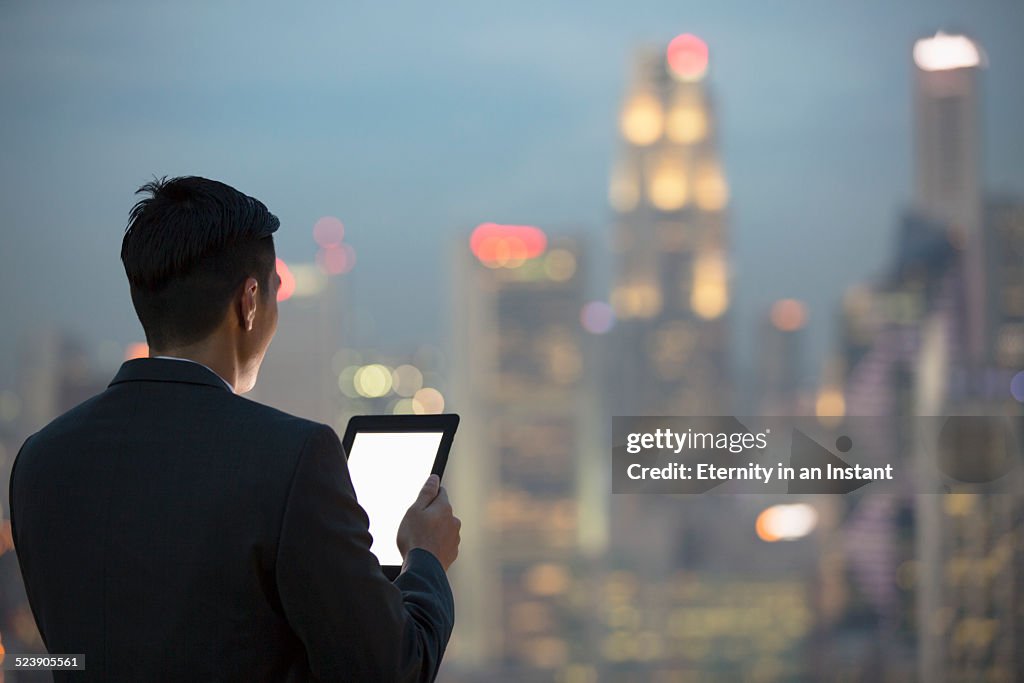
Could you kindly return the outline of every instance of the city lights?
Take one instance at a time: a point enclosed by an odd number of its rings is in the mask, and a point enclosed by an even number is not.
[[[438,414],[443,413],[445,403],[443,395],[436,388],[425,387],[415,392],[413,399],[413,409],[416,414]]]
[[[770,319],[773,326],[782,331],[789,332],[795,331],[803,327],[806,321],[806,306],[800,301],[793,299],[784,299],[776,302],[772,305],[770,313]]]
[[[359,395],[369,398],[383,397],[392,389],[392,371],[382,364],[370,364],[357,369],[353,377],[354,386]]]
[[[340,391],[349,398],[357,398],[362,395],[358,390],[355,383],[355,374],[359,371],[361,366],[355,365],[351,365],[346,367],[339,373],[338,384]]]
[[[525,581],[527,590],[536,595],[545,596],[556,595],[565,591],[568,587],[570,580],[569,574],[564,567],[550,563],[543,563],[534,566],[526,574]]]
[[[331,216],[324,216],[314,223],[313,234],[315,242],[321,247],[325,248],[339,246],[342,242],[345,232],[343,223],[338,218]]]
[[[728,199],[728,189],[720,168],[714,163],[705,163],[697,175],[694,191],[696,204],[702,210],[710,212],[720,211],[725,207]]]
[[[662,299],[661,290],[652,283],[639,282],[632,284],[619,286],[612,290],[610,302],[616,317],[620,319],[637,318],[651,318],[658,314],[662,306]]]
[[[1024,370],[1014,375],[1011,381],[1010,388],[1010,392],[1014,399],[1019,402],[1024,403]]]
[[[670,71],[674,77],[685,82],[693,82],[701,80],[707,72],[709,51],[707,44],[695,35],[689,34],[683,34],[676,37],[669,43],[666,53],[666,58]]]
[[[580,314],[580,318],[581,324],[586,331],[592,334],[599,335],[605,334],[613,328],[615,321],[615,316],[612,307],[607,303],[603,301],[592,301],[585,304],[582,308]]]
[[[327,277],[323,270],[314,264],[306,263],[291,265],[291,271],[294,281],[294,296],[297,298],[316,296],[323,291],[327,284]]]
[[[526,260],[538,257],[543,254],[547,246],[547,238],[544,232],[537,227],[525,225],[507,225],[492,223],[483,223],[474,230],[470,238],[470,247],[472,252],[483,264],[493,268],[514,268],[523,264]]]
[[[421,371],[414,366],[407,364],[402,364],[395,368],[392,374],[392,381],[394,390],[399,396],[406,397],[412,397],[423,385],[423,376]]]
[[[672,151],[665,150],[654,163],[649,175],[649,181],[647,192],[649,201],[657,208],[664,211],[673,211],[682,208],[688,200],[688,188],[687,179],[681,157]]]
[[[760,539],[767,542],[790,541],[805,537],[815,529],[818,519],[817,511],[809,505],[805,504],[773,505],[760,513],[756,520],[755,529],[757,534]]]
[[[977,45],[966,36],[946,34],[940,31],[933,37],[917,40],[913,48],[913,57],[917,66],[924,71],[941,71],[982,66],[983,56]]]
[[[707,134],[708,123],[706,114],[704,109],[699,103],[691,101],[692,97],[686,97],[673,105],[669,112],[666,122],[666,135],[671,141],[683,144],[692,144],[703,140]]]
[[[548,278],[557,282],[562,282],[570,279],[575,274],[576,268],[576,259],[572,252],[565,249],[553,249],[544,257],[544,271]]]
[[[629,102],[623,112],[620,123],[622,133],[627,140],[635,145],[646,146],[655,142],[662,136],[663,122],[663,113],[661,103],[653,94],[646,92],[639,92]]]
[[[691,295],[691,305],[695,313],[700,317],[706,319],[714,319],[720,317],[728,307],[727,274],[725,260],[719,253],[706,253],[699,256],[694,266],[694,280]]]
[[[277,291],[276,300],[280,302],[287,300],[295,293],[296,285],[296,280],[290,269],[287,265],[281,258],[276,258],[276,271],[281,279],[281,283]]]
[[[350,244],[344,243],[342,244],[323,247],[319,249],[316,255],[316,263],[324,272],[330,275],[337,275],[346,273],[352,270],[355,264],[356,256],[354,249]]]
[[[834,387],[826,387],[821,390],[816,398],[815,407],[815,414],[819,421],[823,424],[829,425],[838,423],[845,415],[846,407],[845,397],[842,391]]]

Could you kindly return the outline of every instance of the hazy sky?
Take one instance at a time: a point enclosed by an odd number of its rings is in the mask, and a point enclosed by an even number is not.
[[[142,339],[117,253],[134,189],[152,175],[198,174],[223,180],[263,200],[282,220],[277,249],[284,259],[309,260],[314,252],[310,228],[326,213],[342,218],[359,258],[352,279],[358,305],[377,318],[375,337],[392,347],[423,341],[443,344],[448,293],[445,270],[454,240],[482,221],[532,223],[553,231],[583,231],[603,250],[610,224],[605,191],[629,57],[634,47],[692,31],[708,40],[726,173],[729,180],[737,305],[736,335],[749,341],[755,315],[779,296],[804,298],[811,306],[814,358],[830,341],[835,305],[844,287],[883,268],[898,213],[911,197],[910,50],[914,38],[942,29],[967,31],[982,43],[991,64],[984,77],[985,171],[989,188],[1024,195],[1024,4],[1018,0],[861,2],[593,2],[581,3],[279,3],[0,3],[0,85],[3,95],[0,166],[0,299],[6,328],[0,339],[0,388],[13,378],[18,338],[39,325],[58,322],[93,341]]]

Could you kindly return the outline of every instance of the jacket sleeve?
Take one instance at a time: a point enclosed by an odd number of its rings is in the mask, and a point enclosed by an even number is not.
[[[277,551],[276,580],[286,618],[306,649],[309,665],[315,678],[325,681],[434,681],[454,624],[454,600],[445,572],[435,556],[423,548],[410,551],[403,572],[393,584],[384,576],[376,556],[370,552],[371,541],[366,514],[356,500],[342,446],[333,428],[319,424],[309,435],[299,457],[284,510]]]

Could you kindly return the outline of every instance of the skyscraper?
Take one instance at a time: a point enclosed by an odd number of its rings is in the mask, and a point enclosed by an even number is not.
[[[983,65],[983,53],[969,37],[938,32],[935,36],[917,40],[913,49],[915,72],[914,120],[915,146],[915,209],[926,218],[945,224],[964,249],[964,282],[967,322],[966,347],[970,364],[980,364],[986,361],[988,338],[986,311],[988,307],[985,283],[985,254],[987,247],[982,217],[981,185],[979,168],[981,144],[978,98],[980,69]]]
[[[488,670],[488,680],[533,680],[580,661],[585,655],[587,620],[581,617],[581,578],[587,574],[587,559],[602,551],[604,488],[595,478],[607,467],[599,441],[594,378],[587,376],[580,314],[584,304],[583,251],[573,239],[551,241],[538,227],[491,224],[480,225],[472,234],[469,249],[458,243],[453,267],[454,379],[452,408],[464,416],[445,478],[463,524],[460,558],[452,568],[454,588],[460,598],[459,615],[450,655],[451,666],[466,672]]]
[[[1024,334],[1019,324],[1022,308],[1019,255],[1021,247],[1020,212],[1010,203],[994,203],[984,215],[981,199],[978,75],[984,61],[981,49],[967,37],[942,34],[916,41],[913,52],[917,86],[915,98],[917,211],[947,226],[960,250],[957,277],[958,296],[938,300],[921,327],[919,360],[913,390],[918,414],[1014,416],[1014,423],[1021,412],[1012,377],[1019,368]],[[949,494],[918,496],[915,502],[917,567],[916,590],[920,677],[928,681],[1017,680],[1021,677],[1024,636],[1020,607],[1024,573],[1019,562],[1024,541],[1024,507],[1020,493],[978,494],[972,484],[935,473],[934,482]],[[991,444],[977,438],[969,450],[955,455],[962,462],[990,461],[1000,455]],[[1019,491],[1020,464],[1000,476],[1009,491]],[[927,448],[915,443],[916,457],[922,464],[930,463]]]
[[[728,411],[729,397],[727,374],[729,343],[726,315],[730,301],[726,223],[728,193],[717,145],[717,124],[706,78],[709,62],[707,45],[698,37],[686,33],[673,39],[663,52],[644,51],[637,55],[620,118],[621,149],[611,175],[609,199],[616,219],[615,245],[617,270],[610,299],[619,323],[615,332],[617,342],[614,414],[641,414],[716,415]]]

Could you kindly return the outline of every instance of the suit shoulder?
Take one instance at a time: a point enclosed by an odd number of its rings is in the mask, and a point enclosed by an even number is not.
[[[287,433],[304,441],[308,437],[319,430],[327,430],[332,429],[329,425],[295,415],[239,395],[234,395],[232,399],[235,409],[241,411],[250,419],[259,424],[266,430],[277,433]]]
[[[60,435],[91,417],[101,404],[105,392],[101,392],[76,405],[51,420],[45,425],[25,439],[25,445],[31,440],[37,444]]]

